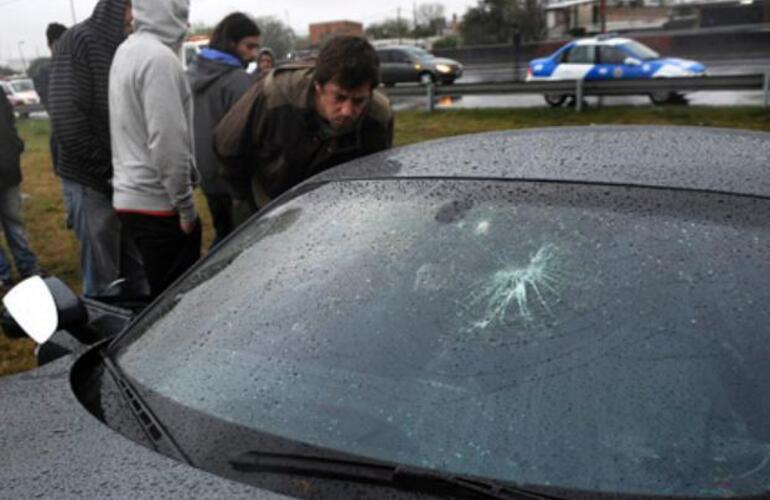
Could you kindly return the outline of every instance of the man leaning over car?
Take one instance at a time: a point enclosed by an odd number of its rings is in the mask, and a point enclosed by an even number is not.
[[[238,222],[242,222],[253,209],[252,202],[261,207],[287,190],[315,174],[352,159],[390,148],[393,140],[393,116],[388,98],[374,88],[379,84],[379,59],[373,47],[363,38],[352,36],[338,36],[327,41],[320,52],[315,67],[296,66],[280,67],[256,82],[221,121],[214,132],[215,151],[224,163],[224,176],[231,183]]]

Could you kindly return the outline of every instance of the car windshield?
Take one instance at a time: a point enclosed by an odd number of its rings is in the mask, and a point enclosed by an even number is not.
[[[435,57],[433,55],[421,48],[417,47],[407,47],[405,50],[417,57],[422,59]]]
[[[9,83],[15,92],[24,92],[34,90],[34,83],[30,80],[27,79],[23,80],[16,80]]]
[[[285,203],[243,229],[157,303],[114,345],[114,357],[132,383],[186,409],[243,428],[370,458],[526,484],[622,493],[716,497],[767,492],[770,488],[770,393],[769,290],[770,205],[762,199],[670,190],[573,184],[444,180],[344,181],[323,185]],[[195,450],[195,443],[181,441],[182,448]]]
[[[660,58],[660,54],[645,45],[633,40],[629,40],[628,42],[622,44],[622,48],[633,57],[643,61],[646,60],[651,60]]]

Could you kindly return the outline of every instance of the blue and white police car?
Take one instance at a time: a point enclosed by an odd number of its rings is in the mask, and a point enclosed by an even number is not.
[[[703,64],[693,61],[668,57],[661,57],[658,53],[641,43],[632,39],[609,35],[602,35],[597,37],[576,40],[566,44],[549,57],[532,60],[529,64],[527,81],[550,80],[583,80],[588,81],[622,79],[640,79],[701,76],[706,75],[706,68]],[[650,99],[658,105],[678,96],[674,93],[664,92],[650,93]],[[546,94],[545,99],[551,106],[560,106],[566,99],[568,95]]]

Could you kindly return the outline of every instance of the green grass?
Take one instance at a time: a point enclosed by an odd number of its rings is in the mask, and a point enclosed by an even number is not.
[[[396,145],[403,145],[438,138],[477,132],[524,128],[605,124],[687,125],[735,128],[770,131],[770,112],[760,108],[717,108],[677,106],[673,107],[630,107],[590,108],[579,114],[570,108],[556,109],[541,108],[529,109],[441,110],[430,114],[422,111],[398,112],[396,118]],[[42,265],[49,273],[59,276],[76,289],[80,289],[80,277],[78,261],[78,245],[73,233],[64,227],[64,213],[60,181],[54,176],[48,150],[49,122],[24,120],[17,124],[27,146],[23,159],[24,182],[21,190],[27,195],[24,206],[24,216],[31,245],[38,254]],[[34,367],[33,342],[25,340],[10,340],[0,333],[0,375],[13,373]],[[208,246],[212,236],[211,223],[203,197],[198,193],[197,202],[204,221],[204,245]]]
[[[723,108],[673,106],[669,107],[633,107],[589,108],[578,114],[574,109],[566,108],[551,109],[545,108],[518,109],[454,110],[441,110],[430,114],[423,111],[398,112],[396,122],[396,145],[403,145],[438,138],[484,131],[561,126],[582,126],[604,124],[663,125],[679,125],[736,128],[770,131],[770,112],[759,107],[745,108]]]

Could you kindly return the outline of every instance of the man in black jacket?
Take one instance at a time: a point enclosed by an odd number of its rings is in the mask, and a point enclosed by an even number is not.
[[[20,156],[24,148],[24,144],[16,130],[13,108],[4,93],[0,91],[0,222],[20,276],[24,278],[40,273],[36,255],[30,250],[24,229],[21,214],[21,201],[20,184],[22,179],[20,165]],[[6,288],[12,284],[11,273],[11,268],[4,251],[0,247],[0,288]]]
[[[149,291],[139,253],[122,227],[112,205],[110,180],[113,175],[108,103],[108,83],[110,67],[117,48],[130,30],[132,15],[130,0],[99,0],[90,18],[70,28],[59,40],[53,59],[48,98],[53,127],[59,146],[59,156],[55,170],[62,179],[68,215],[81,246],[81,266],[84,282],[84,295],[92,297],[123,295],[132,297],[148,295]]]
[[[233,203],[228,183],[219,175],[222,167],[214,153],[212,142],[213,128],[246,91],[253,82],[243,68],[256,59],[260,40],[260,30],[254,21],[245,14],[237,12],[225,17],[214,29],[208,47],[199,53],[188,69],[187,74],[194,96],[194,125],[196,164],[201,176],[201,187],[206,197],[216,232],[213,247],[235,228],[232,210]]]

